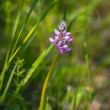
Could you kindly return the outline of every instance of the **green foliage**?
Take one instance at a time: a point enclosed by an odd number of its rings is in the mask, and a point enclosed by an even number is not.
[[[52,44],[51,46],[42,53],[37,60],[36,59],[32,66],[27,73],[27,74],[23,80],[21,82],[15,92],[16,95],[19,91],[20,89],[20,88],[24,86],[32,75],[35,70],[36,70],[38,66],[44,59],[49,52],[53,46]]]
[[[15,70],[17,66],[17,62],[18,63],[17,61],[12,71],[8,81],[6,87],[0,100],[0,106],[1,104],[4,100],[6,96],[7,91],[11,82],[12,79],[15,72]]]
[[[20,85],[19,84],[19,78],[24,76],[22,74],[26,71],[24,70],[26,69],[22,68],[24,64],[24,59],[22,60],[19,58],[17,58],[17,63],[18,61],[17,65],[17,69],[15,73],[15,74],[17,78],[15,82],[16,86]]]
[[[42,88],[44,82],[47,74],[50,68],[57,51],[53,44],[49,45],[49,39],[52,35],[53,30],[58,27],[59,23],[64,19],[67,24],[67,30],[72,32],[73,41],[72,48],[72,53],[63,55],[59,55],[59,57],[48,83],[45,98],[45,110],[84,110],[93,109],[93,106],[101,105],[96,110],[110,110],[109,104],[110,94],[109,96],[110,87],[109,89],[110,81],[109,76],[110,66],[110,31],[110,0],[88,0],[90,1],[84,0],[33,0],[1,0],[0,3],[0,110],[2,106],[7,110],[36,110],[39,106]]]

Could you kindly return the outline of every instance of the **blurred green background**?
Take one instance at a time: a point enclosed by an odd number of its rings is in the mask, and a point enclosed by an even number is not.
[[[20,69],[24,73],[19,78],[19,82],[24,78],[34,62],[41,54],[44,50],[50,46],[49,37],[51,37],[53,32],[55,28],[57,29],[62,20],[65,20],[67,24],[67,30],[72,33],[73,40],[72,49],[72,53],[67,53],[64,55],[59,55],[58,59],[48,83],[45,99],[45,110],[88,110],[89,107],[92,110],[110,110],[110,1],[108,0],[59,0],[41,22],[24,45],[22,46],[20,50],[11,62],[5,74],[2,88],[0,92],[1,97],[5,88],[11,72],[15,64],[16,60],[24,59],[23,62],[24,62]],[[0,0],[0,73],[2,72],[9,47],[10,45],[10,55],[23,25],[25,24],[23,31],[19,40],[16,48],[20,46],[25,38],[44,12],[55,0],[40,0],[36,3],[37,0]],[[32,75],[29,79],[25,86],[23,86],[18,96],[14,97],[14,98],[11,102],[10,99],[13,95],[13,93],[17,87],[16,80],[16,74],[14,75],[10,85],[5,99],[2,104],[3,108],[8,105],[7,109],[12,110],[37,110],[39,106],[41,93],[43,84],[45,80],[47,74],[57,52],[57,48],[53,47],[40,64],[35,70]],[[32,13],[30,15],[25,25],[26,18],[28,14],[30,9],[32,9]],[[14,30],[15,28],[15,34],[12,41]],[[0,110],[4,110],[2,107]]]

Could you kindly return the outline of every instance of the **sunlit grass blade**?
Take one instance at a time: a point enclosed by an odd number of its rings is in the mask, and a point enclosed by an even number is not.
[[[11,97],[9,102],[8,105],[10,104],[14,97],[14,96],[18,95],[19,92],[22,87],[25,86],[25,85],[32,75],[35,70],[36,70],[39,65],[44,59],[50,51],[52,49],[53,45],[52,43],[45,51],[44,49],[44,51],[36,60],[33,64],[32,66],[27,73],[27,75],[25,77],[20,83],[14,92],[13,96]]]
[[[56,4],[58,0],[55,0],[47,9],[41,16],[40,18],[35,25],[31,30],[24,40],[23,43],[25,43],[30,36],[35,30],[41,22],[45,17],[51,10],[55,5]]]
[[[6,58],[3,70],[1,74],[0,75],[0,80],[1,78],[0,83],[0,90],[1,90],[3,82],[4,76],[9,64],[12,60],[16,54],[19,50],[20,48],[17,49],[15,53],[11,58],[11,60],[10,58],[8,62],[8,60],[10,48],[9,48]]]
[[[38,59],[37,57],[37,59],[33,64],[29,71],[28,71],[26,76],[21,82],[15,92],[15,94],[17,94],[21,88],[22,87],[24,86],[32,75],[35,70],[36,70],[39,65],[44,59],[51,49],[52,49],[53,45],[53,44],[43,52],[39,57]]]
[[[30,9],[28,14],[22,27],[19,33],[16,41],[13,49],[11,53],[11,57],[12,56],[16,48],[18,42],[20,38],[24,28],[29,18],[29,17],[31,14],[33,10],[38,2],[38,0],[34,0],[34,1]]]
[[[30,31],[24,40],[23,43],[24,44],[29,38],[38,26],[45,17],[51,10],[55,5],[56,4],[58,0],[55,0],[47,9],[41,16],[37,22],[34,26]],[[13,51],[12,53],[15,54],[13,53],[14,51],[14,49]],[[18,47],[21,48],[21,46]],[[11,57],[10,59],[12,59]],[[20,33],[21,33],[21,32],[20,31]],[[18,40],[18,39],[17,38],[17,40]],[[17,53],[16,52],[16,54],[17,54]],[[11,54],[11,55],[12,55],[13,54]]]
[[[35,37],[37,33],[36,31],[31,37],[29,41],[27,43],[24,48],[24,50],[28,47]]]
[[[54,1],[47,9],[42,15],[39,19],[33,28],[30,31],[24,40],[23,43],[25,43],[28,39],[30,36],[35,30],[37,28],[41,21],[45,18],[45,17],[51,10],[55,5],[57,3],[57,0]],[[7,66],[8,66],[8,64],[13,60],[14,57],[15,57],[18,52],[19,51],[22,45],[24,45],[22,44],[16,49],[16,51],[15,51],[15,48],[19,39],[17,39],[17,42],[15,44],[14,48],[10,56],[9,61],[7,62]],[[24,27],[22,27],[22,30],[20,32],[21,33]],[[4,70],[4,73],[5,73],[5,70]],[[34,4],[33,6],[35,6]],[[32,13],[32,10],[31,10]],[[20,36],[21,34],[19,35]],[[29,18],[29,16],[28,17]],[[37,3],[37,2],[36,2]],[[30,14],[30,13],[29,13]],[[27,20],[27,19],[26,20]],[[14,51],[15,51],[15,52]]]
[[[9,47],[6,57],[5,62],[2,73],[0,75],[0,90],[1,90],[3,82],[4,76],[6,70],[8,65],[7,64],[9,56],[10,48],[11,47]]]
[[[0,106],[4,100],[6,96],[6,94],[7,92],[12,79],[15,72],[15,70],[17,66],[17,61],[12,71],[8,81],[6,87],[0,100]]]
[[[16,32],[19,21],[21,13],[23,6],[24,0],[22,0],[19,11],[18,12],[14,25],[12,32],[12,39],[11,39],[9,47],[6,58],[7,62],[6,61],[2,72],[1,75],[2,78],[0,82],[0,90],[1,90],[4,76],[6,70],[8,66],[10,61],[11,61],[11,58],[9,62],[8,60],[9,54],[10,52],[11,44],[15,35],[15,31]]]

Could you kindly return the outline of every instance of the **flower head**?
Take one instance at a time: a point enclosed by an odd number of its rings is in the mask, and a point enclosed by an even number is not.
[[[51,43],[54,43],[56,48],[58,48],[58,51],[62,54],[66,54],[64,53],[65,51],[70,53],[71,52],[71,48],[67,45],[66,44],[66,43],[70,43],[71,45],[73,38],[71,37],[71,33],[66,31],[65,29],[66,25],[66,22],[64,21],[63,20],[59,26],[59,30],[55,29],[54,28],[53,36],[54,34],[54,38],[50,37],[49,39]]]

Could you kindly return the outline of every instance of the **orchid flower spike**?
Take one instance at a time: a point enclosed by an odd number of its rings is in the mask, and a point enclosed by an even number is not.
[[[66,25],[66,22],[64,21],[63,20],[59,26],[59,30],[55,29],[54,28],[53,36],[54,34],[54,38],[50,37],[49,39],[51,43],[54,43],[56,48],[58,48],[59,53],[64,54],[66,53],[64,53],[65,51],[70,53],[71,52],[71,48],[65,43],[69,43],[72,44],[73,37],[72,39],[71,34],[71,33],[66,31],[65,29]]]

